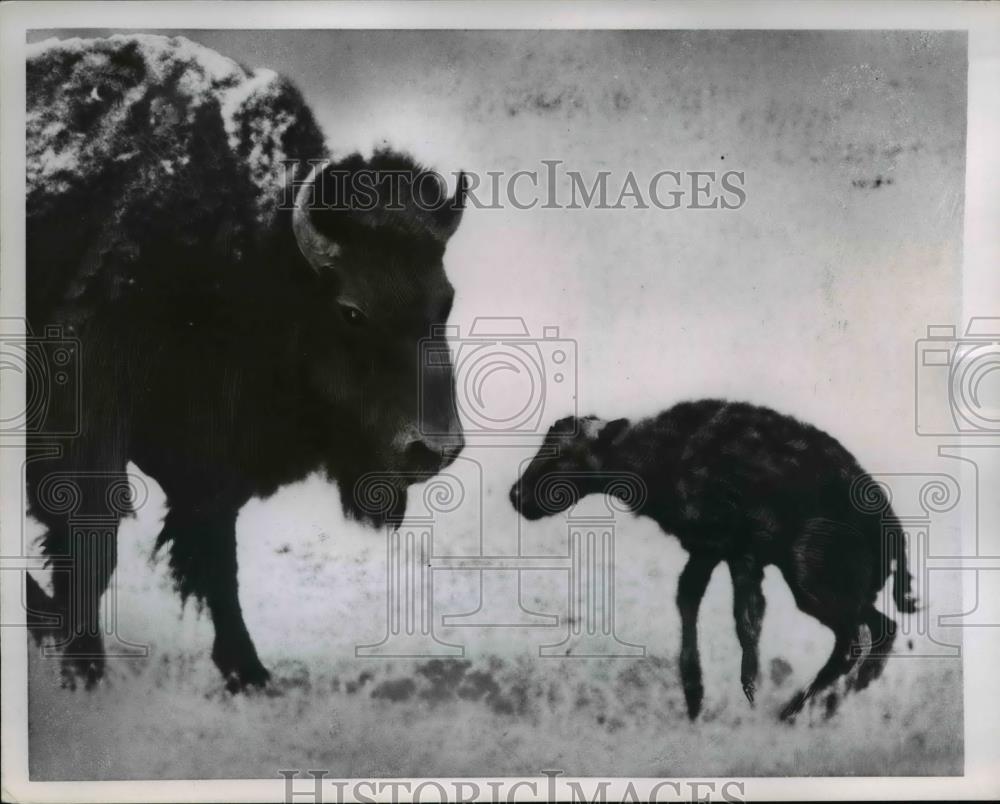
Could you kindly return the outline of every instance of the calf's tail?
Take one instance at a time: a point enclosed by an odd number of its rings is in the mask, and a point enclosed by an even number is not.
[[[918,600],[912,589],[913,576],[909,572],[905,534],[903,527],[894,516],[890,516],[884,526],[887,557],[894,562],[893,573],[893,598],[897,608],[902,613],[915,613],[918,608]]]

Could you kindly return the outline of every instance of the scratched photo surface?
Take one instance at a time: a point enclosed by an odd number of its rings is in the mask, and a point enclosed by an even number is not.
[[[117,564],[101,609],[105,659],[84,639],[79,657],[63,657],[49,636],[29,651],[29,755],[32,780],[276,778],[280,769],[326,769],[332,777],[537,775],[552,768],[571,776],[957,775],[963,768],[961,637],[938,618],[962,613],[958,578],[924,579],[915,562],[959,550],[962,524],[947,483],[926,491],[928,478],[957,472],[918,431],[919,417],[940,416],[942,384],[914,360],[929,325],[959,323],[968,64],[964,34],[948,32],[442,31],[32,31],[28,73],[28,315],[34,329],[57,322],[81,340],[79,427],[55,460],[40,450],[26,473],[39,496],[51,472],[74,474],[86,493],[79,507],[25,500],[25,543],[54,559],[28,583],[44,611],[68,583],[45,531],[98,532],[108,518],[79,472],[112,469],[129,477],[133,512],[118,527]],[[402,211],[394,219],[362,216],[343,230],[283,207],[283,157],[349,158],[439,170],[449,199],[466,190],[464,210]],[[378,356],[405,326],[446,325],[453,373]],[[534,498],[546,443],[561,450],[549,461],[571,477],[566,504],[547,511]],[[706,589],[697,618],[699,669],[682,652],[683,573]],[[697,539],[740,548],[738,558],[684,570]],[[588,486],[601,471],[625,484],[638,475],[645,501],[636,516],[623,490]],[[570,200],[576,172],[589,190],[604,170],[609,207]],[[799,711],[795,700],[839,649],[843,666]],[[871,640],[884,614],[898,625],[888,662]],[[755,610],[760,626],[757,671],[744,651]],[[453,416],[433,412],[450,379],[456,394]],[[681,402],[724,400],[680,408],[658,422],[643,422]],[[649,201],[650,178],[669,170],[660,183],[660,206]],[[301,403],[297,381],[330,403]],[[235,554],[219,547],[235,516]],[[879,483],[860,490],[851,483],[863,469]],[[710,190],[693,204],[692,172]],[[361,393],[348,378],[376,373]]]

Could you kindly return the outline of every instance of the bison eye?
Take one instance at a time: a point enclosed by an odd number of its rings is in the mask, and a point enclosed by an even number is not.
[[[353,305],[345,303],[340,303],[339,308],[344,319],[350,326],[361,326],[367,321],[366,317],[360,309]]]

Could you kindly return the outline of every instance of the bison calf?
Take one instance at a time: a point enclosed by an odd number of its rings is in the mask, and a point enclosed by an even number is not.
[[[894,566],[893,598],[900,612],[915,611],[902,531],[881,489],[837,440],[818,429],[766,408],[714,399],[680,403],[657,416],[633,424],[624,418],[608,422],[593,417],[560,419],[549,431],[545,445],[510,491],[513,506],[530,521],[563,511],[586,495],[603,491],[601,472],[636,473],[647,487],[644,499],[628,501],[636,514],[651,517],[667,532],[675,534],[690,556],[678,582],[677,600],[682,622],[680,667],[689,715],[694,720],[701,708],[703,690],[696,632],[697,611],[715,566],[725,560],[733,580],[736,629],[742,649],[741,681],[747,698],[753,703],[758,669],[758,643],[765,603],[761,586],[764,566],[777,565],[800,607],[835,632],[834,651],[811,684],[797,694],[782,708],[781,719],[791,718],[812,698],[861,662],[852,684],[860,690],[881,674],[895,635],[896,623],[872,605]],[[871,648],[864,642],[862,625],[870,631]]]

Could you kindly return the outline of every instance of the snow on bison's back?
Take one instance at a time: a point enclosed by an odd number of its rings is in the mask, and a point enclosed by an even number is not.
[[[227,256],[248,257],[275,223],[285,184],[284,161],[325,157],[323,136],[296,88],[271,70],[248,71],[235,62],[186,39],[143,35],[119,35],[104,39],[47,40],[28,47],[27,188],[30,304],[51,304],[83,291],[88,279],[102,273],[103,292],[115,293],[128,277],[115,276],[126,265],[151,270],[158,262],[140,259],[143,251],[169,244],[170,250],[189,251],[187,264],[175,261],[169,269],[220,270],[227,261],[206,259],[205,243]]]

